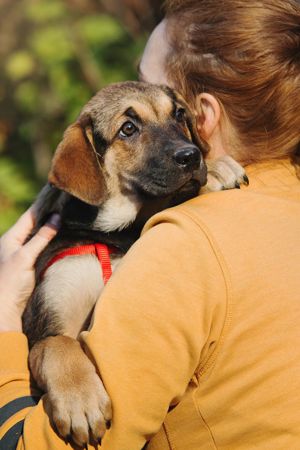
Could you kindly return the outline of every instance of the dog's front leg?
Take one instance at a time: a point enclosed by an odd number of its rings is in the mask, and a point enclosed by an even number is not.
[[[111,420],[111,408],[110,401],[100,378],[96,372],[95,367],[83,351],[79,343],[76,339],[81,331],[87,327],[94,306],[99,297],[103,284],[98,260],[91,255],[62,259],[48,269],[43,278],[42,282],[38,284],[28,304],[23,316],[23,326],[28,338],[31,348],[29,362],[32,374],[39,387],[45,391],[45,399],[48,414],[60,435],[65,438],[72,437],[74,441],[81,446],[88,442],[89,438],[96,441],[102,437],[105,431],[107,421]]]
[[[78,341],[69,337],[60,335],[45,338],[34,345],[30,353],[29,362],[32,373],[39,386],[46,390],[45,401],[46,409],[60,435],[68,440],[71,436],[77,445],[83,446],[90,441],[96,443],[100,441],[112,416],[111,402],[93,364],[84,353]]]

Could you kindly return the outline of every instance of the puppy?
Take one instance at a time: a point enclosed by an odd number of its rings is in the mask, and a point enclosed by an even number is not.
[[[137,82],[125,82],[109,86],[100,91],[83,109],[77,121],[66,130],[62,141],[57,148],[49,175],[49,182],[42,191],[35,204],[38,228],[53,211],[61,214],[62,226],[56,237],[39,257],[36,266],[36,287],[23,315],[23,328],[28,337],[31,349],[29,360],[32,373],[39,387],[47,392],[47,409],[58,432],[64,438],[71,435],[75,443],[83,447],[89,440],[97,442],[103,435],[112,413],[109,399],[93,365],[81,349],[77,338],[80,332],[88,327],[94,306],[108,278],[126,252],[138,237],[145,222],[153,214],[167,207],[173,206],[198,194],[200,188],[206,184],[207,172],[203,157],[207,152],[207,145],[198,138],[191,113],[184,99],[167,87]],[[246,180],[243,169],[228,157],[212,164],[209,176],[214,190],[231,187]],[[218,173],[218,164],[227,174],[226,183]]]

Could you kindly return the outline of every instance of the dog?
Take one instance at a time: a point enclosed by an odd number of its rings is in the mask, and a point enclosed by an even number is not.
[[[208,175],[204,157],[208,151],[208,145],[198,137],[192,113],[184,99],[168,87],[138,82],[124,82],[108,86],[93,97],[83,109],[75,123],[68,127],[55,153],[47,184],[40,193],[34,205],[38,229],[54,211],[61,215],[62,225],[57,235],[42,253],[36,262],[36,286],[23,315],[23,328],[28,337],[30,348],[29,364],[33,376],[39,387],[47,393],[47,410],[55,428],[64,439],[70,436],[77,445],[84,446],[88,441],[99,442],[112,418],[112,411],[109,398],[93,365],[82,350],[77,339],[81,331],[88,329],[94,307],[100,295],[106,280],[139,235],[147,219],[162,209],[173,206],[198,195],[200,188],[206,185],[206,191],[234,187],[247,182],[244,169],[229,157],[208,163]],[[102,251],[110,273],[105,274],[105,267],[100,265],[97,257]]]

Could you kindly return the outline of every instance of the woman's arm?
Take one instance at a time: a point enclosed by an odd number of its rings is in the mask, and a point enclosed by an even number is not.
[[[146,232],[130,251],[108,284],[97,305],[92,330],[82,334],[82,340],[90,357],[97,365],[113,406],[112,428],[105,434],[101,448],[105,450],[140,450],[144,445],[161,427],[169,408],[180,401],[197,368],[206,361],[219,339],[225,318],[227,294],[223,272],[209,240],[201,228],[189,218],[175,210],[161,214],[154,219]]]
[[[198,225],[182,214],[173,212],[159,215],[142,237],[129,252],[107,286],[97,306],[92,331],[83,333],[82,340],[88,354],[96,364],[113,403],[113,417],[111,429],[106,433],[101,448],[109,450],[140,450],[149,439],[160,429],[169,408],[179,402],[196,369],[209,355],[211,341],[218,341],[225,317],[226,299],[225,286],[222,271],[209,241]],[[52,429],[46,413],[43,398],[34,406],[26,361],[27,355],[27,344],[25,336],[18,333],[3,333],[0,342],[1,374],[0,381],[1,403],[8,412],[7,405],[16,400],[29,402],[23,408],[7,418],[1,430],[1,436],[9,434],[13,437],[14,448],[36,450],[69,448],[69,444],[60,439]],[[13,427],[18,427],[19,437]]]
[[[21,317],[28,298],[31,294],[35,283],[34,264],[39,254],[56,234],[59,223],[59,215],[53,215],[48,223],[39,230],[26,244],[24,243],[34,227],[34,216],[31,208],[24,213],[13,227],[1,237],[0,242],[0,407],[0,427],[1,449],[9,450],[17,447],[19,439],[23,431],[24,419],[39,399],[39,393],[31,390],[30,377],[27,363],[28,351],[27,338],[22,333]],[[40,432],[32,433],[32,444],[28,448],[36,449],[48,447],[40,446],[38,436],[43,429],[50,429],[50,435],[54,437],[53,441],[60,441],[49,425],[47,417],[44,412],[42,401],[36,409],[40,409],[41,422],[38,424]],[[19,443],[22,449],[22,438]]]

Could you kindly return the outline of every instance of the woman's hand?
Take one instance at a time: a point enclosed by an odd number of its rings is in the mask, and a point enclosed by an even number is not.
[[[25,244],[24,243],[34,226],[34,215],[31,207],[19,219],[0,239],[0,332],[5,331],[22,331],[22,324],[21,319],[26,303],[34,288],[35,282],[35,274],[34,265],[38,256],[56,234],[59,226],[59,215],[55,214],[51,217],[49,222],[45,225]]]

